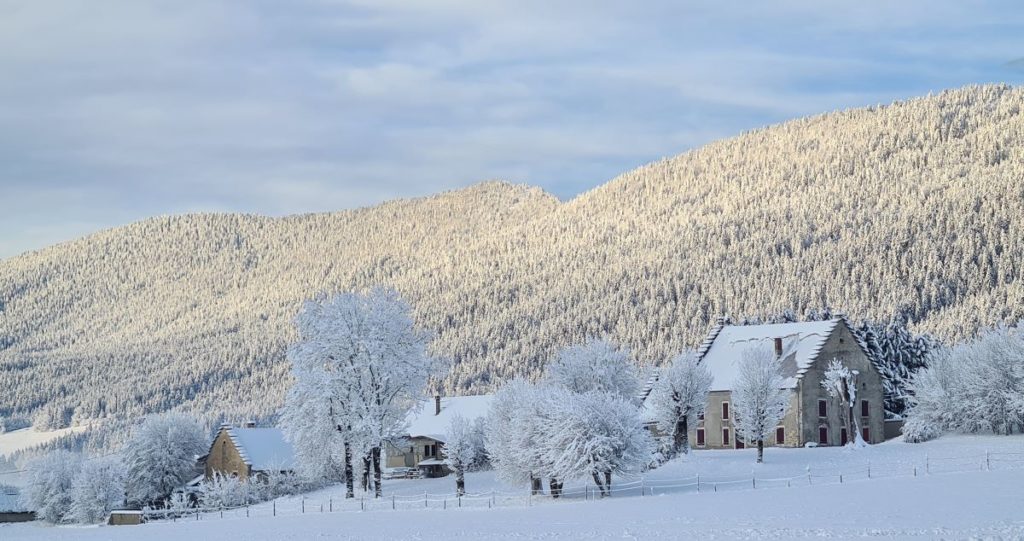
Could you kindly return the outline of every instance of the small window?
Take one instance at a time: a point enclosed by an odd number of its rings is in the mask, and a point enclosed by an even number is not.
[[[702,427],[696,430],[696,434],[697,446],[701,447],[705,446],[705,431]]]
[[[829,441],[828,440],[828,428],[825,426],[820,426],[819,429],[819,442],[818,440],[819,445],[828,445]]]
[[[861,416],[864,417],[869,417],[870,410],[869,405],[869,401],[867,400],[862,400],[861,403]]]
[[[698,421],[704,421],[705,419],[705,413],[703,410],[698,416]]]
[[[737,438],[735,442],[735,448],[738,449],[743,449],[745,448],[745,444],[741,438]]]
[[[776,445],[783,445],[785,442],[785,428],[781,426],[776,428],[775,441]]]
[[[722,419],[724,420],[728,420],[729,418],[729,402],[723,402],[722,405]]]
[[[869,427],[862,427],[862,439],[866,442],[870,443],[870,431]]]
[[[723,446],[728,446],[730,443],[730,432],[728,428],[724,428],[722,432],[723,442]]]
[[[846,428],[844,427],[845,428],[841,428],[840,435],[840,444],[841,446],[845,446],[848,442],[848,433]]]
[[[819,399],[818,402],[818,412],[819,418],[823,418],[827,417],[827,400]]]

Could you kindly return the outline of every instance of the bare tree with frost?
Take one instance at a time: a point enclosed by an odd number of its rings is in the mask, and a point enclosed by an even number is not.
[[[170,412],[148,417],[141,425],[137,426],[123,448],[122,453],[127,475],[127,494],[129,503],[144,505],[160,504],[176,489],[195,475],[197,458],[207,452],[209,443],[203,427],[193,418],[182,413]]]
[[[859,418],[853,414],[853,409],[856,404],[857,382],[858,371],[848,368],[838,359],[834,359],[829,362],[828,368],[825,370],[821,384],[830,396],[839,403],[839,418],[852,436],[849,440],[849,444],[859,447],[866,445],[860,433]]]
[[[701,365],[695,352],[688,351],[673,358],[670,365],[661,370],[648,398],[647,403],[657,421],[659,431],[672,436],[674,454],[688,453],[690,449],[688,434],[689,428],[706,409],[708,397],[713,379],[707,368]]]
[[[461,496],[465,494],[465,471],[476,462],[478,450],[475,443],[474,425],[459,415],[455,415],[450,421],[447,433],[447,438],[443,445],[444,461],[447,466],[455,475],[456,491],[457,495]]]
[[[789,392],[783,388],[784,380],[779,371],[780,361],[771,349],[763,347],[753,347],[744,351],[739,366],[739,373],[731,395],[734,412],[734,424],[738,437],[757,444],[757,463],[763,463],[764,442],[776,428],[784,415],[789,401]]]

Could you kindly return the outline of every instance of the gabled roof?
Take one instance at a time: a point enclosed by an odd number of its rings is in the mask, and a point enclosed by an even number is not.
[[[816,360],[823,346],[839,324],[846,324],[842,318],[835,318],[830,320],[776,324],[742,326],[736,325],[716,326],[705,342],[707,346],[701,358],[701,364],[707,366],[713,376],[712,391],[731,391],[739,373],[739,365],[743,352],[749,348],[758,346],[774,349],[774,338],[781,338],[783,347],[782,368],[786,388],[795,388],[798,380]]]
[[[225,425],[220,428],[226,432],[238,451],[243,461],[254,470],[259,471],[295,469],[296,464],[295,454],[293,447],[285,438],[281,430],[276,428],[241,428]]]
[[[435,414],[436,406],[434,398],[420,402],[410,413],[407,418],[409,426],[408,432],[410,437],[427,437],[442,442],[446,441],[448,429],[452,418],[457,415],[468,421],[473,421],[488,414],[493,394],[471,396],[447,397],[441,397],[441,410],[439,414]]]

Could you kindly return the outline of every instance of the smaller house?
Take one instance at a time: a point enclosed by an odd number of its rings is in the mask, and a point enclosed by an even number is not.
[[[35,513],[28,509],[21,501],[19,489],[12,486],[0,485],[0,523],[27,522],[35,519]]]
[[[222,425],[212,443],[205,461],[205,479],[212,479],[215,474],[237,478],[243,481],[272,472],[289,472],[294,470],[296,466],[295,452],[291,444],[285,439],[282,431],[277,428],[258,428],[252,423],[248,423],[243,427],[235,427],[228,425]]]
[[[422,401],[408,415],[409,434],[404,442],[388,445],[387,450],[386,468],[419,468],[422,477],[442,477],[450,473],[444,462],[444,445],[452,418],[459,416],[470,422],[487,415],[493,395],[478,395],[476,396],[446,397],[436,396],[431,400]]]

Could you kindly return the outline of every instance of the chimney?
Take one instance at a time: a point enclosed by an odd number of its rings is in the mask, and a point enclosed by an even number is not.
[[[783,348],[783,343],[781,337],[775,337],[774,340],[774,346],[775,354],[777,358],[782,356]]]
[[[251,420],[244,422],[243,428],[256,428],[256,422]]]
[[[436,395],[434,396],[435,402],[435,415],[439,415],[441,411],[441,397],[440,395]]]

